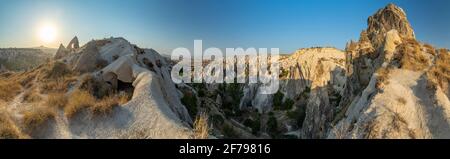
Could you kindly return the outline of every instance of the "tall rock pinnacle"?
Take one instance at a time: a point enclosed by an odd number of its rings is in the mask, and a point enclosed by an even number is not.
[[[409,39],[414,39],[415,37],[414,32],[408,20],[405,12],[399,7],[391,3],[386,6],[386,7],[379,10],[373,15],[368,18],[368,29],[366,30],[369,38],[375,48],[379,47],[383,43],[385,34],[393,29],[397,30],[399,34],[402,38]]]

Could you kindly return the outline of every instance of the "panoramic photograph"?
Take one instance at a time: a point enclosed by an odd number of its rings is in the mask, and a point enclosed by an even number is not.
[[[266,0],[125,0],[0,0],[0,139],[262,139],[450,139],[450,1],[440,0],[288,0],[284,1]],[[189,144],[184,143],[176,153],[188,153]],[[268,144],[258,148],[259,153],[269,153]],[[211,154],[213,150],[205,147],[205,152],[192,152]]]

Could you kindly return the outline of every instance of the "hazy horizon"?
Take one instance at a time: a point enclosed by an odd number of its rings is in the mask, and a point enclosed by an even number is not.
[[[89,1],[85,0],[77,1],[66,1],[44,0],[40,1],[22,0],[5,0],[0,7],[0,48],[16,47],[18,48],[43,46],[57,48],[61,42],[65,46],[74,36],[78,36],[82,45],[92,39],[99,39],[111,37],[123,37],[132,43],[145,48],[153,48],[162,53],[170,53],[172,49],[179,47],[193,48],[193,40],[202,39],[205,47],[217,47],[222,49],[228,47],[235,47],[280,48],[281,53],[291,53],[297,49],[318,46],[344,48],[346,43],[351,40],[357,40],[361,31],[366,28],[366,19],[379,9],[392,2],[403,8],[407,14],[418,40],[440,47],[450,48],[450,16],[450,12],[445,8],[450,2],[443,0],[422,1],[410,0],[384,0],[370,1],[346,0],[337,2],[332,0],[310,1],[285,1],[285,3],[276,3],[272,1],[229,1],[212,2],[200,0],[191,2],[177,1],[141,1],[137,0],[125,1]],[[43,36],[40,34],[52,34]]]

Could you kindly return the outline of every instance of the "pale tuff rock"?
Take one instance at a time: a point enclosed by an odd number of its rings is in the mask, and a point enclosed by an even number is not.
[[[79,42],[77,37],[75,36],[69,43],[67,46],[67,48],[62,44],[61,43],[54,57],[54,59],[59,59],[65,57],[71,53],[72,53],[79,49]]]
[[[66,49],[70,50],[74,49],[78,49],[80,46],[79,47],[79,42],[77,36],[76,36],[68,43],[70,44],[68,44]]]
[[[79,53],[80,55],[76,61],[75,65],[73,66],[73,70],[84,73],[85,72],[90,72],[94,71],[97,67],[97,62],[99,59],[99,52],[96,45],[95,46],[95,42],[89,42],[83,50]]]
[[[295,99],[308,88],[324,87],[329,85],[340,93],[345,82],[344,65],[345,54],[340,50],[333,48],[308,48],[299,50],[295,53],[285,58],[279,60],[282,70],[289,72],[286,79],[280,79],[280,86],[279,90],[284,94],[285,98]],[[266,112],[272,109],[273,101],[273,94],[262,94],[258,89],[261,84],[247,84],[243,90],[244,94],[240,104],[241,109],[250,106],[256,109],[260,112]],[[322,67],[316,67],[320,65]]]
[[[328,138],[450,138],[450,103],[448,98],[439,86],[433,88],[429,77],[425,76],[432,64],[426,62],[436,58],[433,48],[425,47],[414,39],[414,33],[407,20],[403,10],[391,4],[379,11],[369,19],[368,37],[375,48],[373,52],[367,52],[362,49],[360,44],[352,42],[347,46],[347,82],[343,100],[340,105],[345,113],[344,117],[334,120],[341,120],[329,131]],[[380,68],[386,71],[374,72]],[[362,35],[361,39],[367,39]]]
[[[368,30],[367,28],[368,37],[373,44],[376,49],[381,46],[384,40],[384,35],[389,31],[394,29],[398,31],[399,35],[403,38],[408,39],[414,39],[415,37],[414,32],[408,20],[405,12],[401,8],[396,6],[393,4],[388,4],[385,8],[381,9],[375,14],[368,18]]]
[[[96,78],[100,79],[106,84],[110,84],[113,88],[117,88],[119,82],[132,83],[134,90],[132,98],[129,102],[122,106],[114,108],[112,113],[106,117],[102,117],[92,116],[87,113],[82,113],[71,119],[69,123],[63,122],[58,122],[54,123],[55,130],[47,130],[46,134],[46,138],[190,138],[192,135],[191,128],[192,120],[185,106],[181,104],[179,91],[175,86],[170,77],[170,66],[161,55],[152,49],[141,49],[131,44],[123,38],[110,38],[112,39],[94,40],[79,48],[76,47],[76,40],[72,42],[74,47],[71,49],[71,53],[59,58],[59,60],[66,63],[76,71],[92,74]],[[57,121],[62,120],[63,116],[57,116]]]
[[[301,134],[302,138],[325,138],[328,130],[329,124],[333,119],[334,107],[330,105],[327,88],[325,87],[319,87],[312,90],[306,107],[306,116],[303,123],[302,130]]]
[[[66,56],[68,52],[64,46],[65,45],[61,44],[60,45],[54,57],[54,59],[59,59]]]

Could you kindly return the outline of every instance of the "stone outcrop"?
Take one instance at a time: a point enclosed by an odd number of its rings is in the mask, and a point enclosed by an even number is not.
[[[69,43],[67,46],[68,51],[69,50],[76,49],[80,48],[79,43],[77,36],[75,36]]]
[[[432,82],[434,78],[429,76],[430,69],[440,64],[436,60],[439,56],[438,51],[431,46],[423,44],[415,40],[414,32],[407,20],[405,12],[400,8],[390,3],[388,6],[380,10],[368,19],[368,29],[362,33],[359,42],[350,42],[347,46],[347,80],[343,99],[339,106],[342,110],[341,115],[335,119],[336,123],[328,134],[328,138],[450,138],[450,114],[450,103],[442,88]],[[442,70],[450,70],[450,68],[441,67]],[[374,49],[370,48],[370,43]],[[434,72],[433,74],[441,74]]]
[[[413,30],[407,18],[406,14],[403,9],[393,4],[388,4],[385,8],[381,9],[376,13],[368,18],[368,27],[367,29],[368,37],[376,49],[377,48],[383,45],[384,39],[386,33],[393,29],[397,30],[399,34],[402,38],[409,39],[415,39],[415,35]]]

